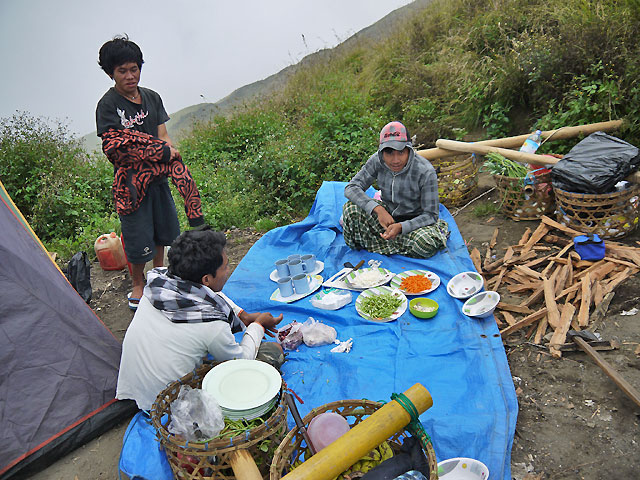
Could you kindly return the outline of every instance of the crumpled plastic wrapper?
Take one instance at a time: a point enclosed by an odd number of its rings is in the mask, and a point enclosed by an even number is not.
[[[283,349],[288,350],[295,350],[303,341],[303,336],[301,328],[302,324],[294,321],[289,324],[279,329],[278,330],[277,338]]]
[[[349,353],[352,347],[353,343],[352,337],[347,340],[342,342],[336,339],[335,342],[337,346],[331,349],[331,352],[336,353]]]

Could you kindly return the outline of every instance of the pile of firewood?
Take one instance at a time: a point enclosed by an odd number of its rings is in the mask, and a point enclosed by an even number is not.
[[[534,343],[541,344],[546,337],[551,354],[556,357],[561,357],[560,346],[565,343],[568,330],[593,330],[605,315],[616,287],[629,277],[640,271],[640,249],[605,240],[606,253],[604,259],[597,261],[584,261],[573,249],[572,237],[582,234],[543,215],[540,225],[532,232],[528,227],[518,244],[507,247],[503,257],[497,259],[494,251],[498,234],[497,228],[488,246],[484,260],[477,248],[472,250],[471,257],[477,270],[484,278],[486,290],[499,291],[503,300],[497,306],[495,316],[503,339],[516,332],[526,329],[526,338],[532,338]]]

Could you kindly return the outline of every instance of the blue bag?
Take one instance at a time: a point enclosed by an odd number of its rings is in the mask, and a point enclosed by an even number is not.
[[[594,261],[603,259],[605,255],[605,245],[603,240],[596,234],[590,234],[586,235],[580,235],[573,238],[575,251],[580,255],[581,260]]]

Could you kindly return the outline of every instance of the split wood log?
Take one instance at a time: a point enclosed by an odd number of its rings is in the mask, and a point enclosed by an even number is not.
[[[527,326],[544,317],[547,313],[547,308],[545,307],[525,317],[519,321],[512,325],[500,331],[502,338],[504,338],[510,334],[523,328]]]
[[[524,292],[530,290],[535,290],[539,287],[540,283],[541,282],[529,282],[529,283],[517,285],[508,285],[507,290],[511,293],[519,293]]]
[[[550,228],[556,229],[561,231],[571,236],[583,235],[584,233],[563,225],[553,220],[545,215],[541,216],[541,221]]]
[[[537,254],[533,251],[529,251],[528,253],[519,255],[520,256],[513,257],[508,260],[505,259],[504,262],[505,265],[512,265],[517,263],[521,263],[533,258],[537,258]]]
[[[588,272],[587,275],[581,279],[581,296],[580,309],[578,315],[578,325],[581,327],[585,327],[588,325],[589,315],[589,311],[591,300],[591,277]]]
[[[563,245],[572,244],[572,240],[552,234],[548,234],[543,237],[544,241],[548,243],[558,244]]]
[[[585,136],[597,131],[602,131],[606,132],[616,130],[620,128],[622,124],[622,120],[612,120],[614,121],[601,122],[569,127],[562,127],[556,130],[544,131],[541,133],[543,139],[558,140],[573,138],[583,134]],[[476,144],[485,145],[492,145],[505,148],[520,148],[524,142],[530,135],[530,133],[517,136],[498,139],[487,140],[476,142]],[[460,152],[446,150],[441,148],[432,148],[416,151],[419,155],[428,160],[432,160],[456,155]]]
[[[520,239],[518,243],[518,245],[525,245],[531,234],[531,230],[528,226]]]
[[[545,278],[542,274],[530,268],[520,265],[515,265],[514,268],[519,272],[525,275],[526,276],[536,279],[541,279],[541,280]]]
[[[506,273],[508,269],[506,267],[502,267],[504,268],[501,268],[492,287],[492,291],[497,291],[501,283],[505,273]]]
[[[540,345],[542,343],[542,339],[543,337],[546,333],[547,328],[549,324],[549,317],[547,314],[546,316],[542,318],[538,324],[534,338],[533,343]]]
[[[471,259],[477,271],[482,275],[483,272],[481,263],[481,256],[479,251],[477,248],[473,248],[470,254]]]
[[[542,284],[538,289],[529,296],[521,305],[527,307],[531,306],[544,296],[544,288]]]
[[[515,318],[510,312],[506,311],[501,311],[500,313],[502,314],[505,319],[506,323],[509,325],[513,325],[516,323],[516,319]]]
[[[560,325],[560,315],[555,299],[554,287],[553,283],[550,279],[544,278],[543,283],[545,302],[547,309],[547,316],[548,322],[552,328],[557,329]]]
[[[500,310],[512,312],[517,313],[521,313],[527,315],[533,313],[531,309],[519,305],[515,305],[503,302],[499,302],[496,308]]]
[[[554,330],[554,333],[549,344],[551,355],[556,358],[560,358],[562,354],[558,347],[565,343],[567,333],[571,324],[571,322],[575,313],[575,308],[572,304],[567,302],[563,307],[560,322],[560,327]]]
[[[527,253],[533,246],[535,244],[542,239],[549,230],[549,226],[545,224],[540,223],[536,229],[532,234],[529,239],[526,243],[521,252],[521,254]]]
[[[554,294],[557,295],[565,288],[566,281],[569,273],[569,266],[565,264],[561,269],[558,275],[555,280],[554,287]]]
[[[588,330],[593,332],[597,328],[604,318],[608,310],[610,303],[616,293],[612,291],[606,294],[600,304],[598,304],[590,318],[590,325]]]

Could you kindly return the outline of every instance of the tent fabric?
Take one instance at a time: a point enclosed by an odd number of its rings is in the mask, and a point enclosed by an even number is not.
[[[449,223],[451,234],[446,248],[429,259],[415,259],[397,255],[387,256],[349,249],[344,242],[339,222],[346,183],[325,181],[319,190],[308,217],[301,222],[272,230],[262,237],[250,250],[236,268],[224,288],[225,293],[248,311],[269,311],[274,314],[284,313],[283,326],[294,320],[304,322],[310,316],[336,328],[340,340],[354,339],[351,353],[330,353],[331,345],[311,348],[303,345],[289,354],[282,369],[285,382],[305,401],[299,408],[302,417],[315,407],[340,399],[362,399],[389,401],[391,394],[403,392],[418,382],[428,389],[433,399],[433,406],[419,417],[433,441],[438,461],[455,457],[468,457],[480,460],[488,466],[492,478],[510,480],[510,457],[518,407],[514,387],[502,342],[494,318],[472,319],[461,313],[462,302],[446,294],[446,284],[454,275],[463,271],[475,270],[455,221],[445,207],[440,206],[440,216]],[[341,269],[347,260],[355,265],[359,260],[380,260],[383,267],[397,273],[417,267],[437,273],[443,283],[428,296],[440,304],[439,313],[431,320],[418,320],[408,311],[395,321],[380,324],[363,320],[355,310],[356,291],[350,304],[336,311],[321,310],[312,306],[309,297],[287,304],[269,300],[277,285],[268,278],[275,261],[295,253],[314,253],[324,264],[323,278],[327,278]],[[139,455],[125,444],[122,457]]]
[[[0,291],[0,358],[3,368],[0,378],[0,415],[2,430],[0,434],[0,477],[6,478],[42,467],[102,432],[131,411],[130,406],[114,400],[121,348],[120,343],[104,325],[71,286],[28,227],[0,184],[3,194],[0,198]]]

